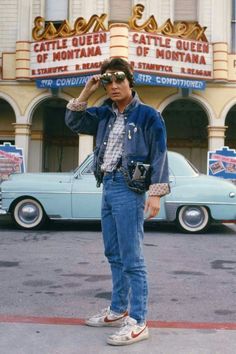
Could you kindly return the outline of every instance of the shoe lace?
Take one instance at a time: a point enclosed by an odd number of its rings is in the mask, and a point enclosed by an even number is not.
[[[119,335],[124,335],[129,333],[134,325],[135,324],[130,321],[130,318],[126,318],[125,320],[124,318],[124,321],[121,327],[117,332],[116,334]]]
[[[100,317],[105,315],[109,313],[110,312],[110,308],[108,307],[109,308],[105,307],[107,308],[102,309],[100,312],[95,315],[95,317]]]

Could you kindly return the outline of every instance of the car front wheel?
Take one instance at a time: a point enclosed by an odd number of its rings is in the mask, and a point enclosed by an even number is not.
[[[178,225],[181,230],[182,231],[192,233],[202,232],[206,231],[209,226],[210,222],[210,216],[208,211],[206,207],[202,206],[183,206],[178,210],[177,221]]]
[[[33,199],[29,198],[25,198],[17,202],[13,208],[12,215],[14,221],[18,227],[25,229],[37,229],[41,227],[42,227],[46,220],[46,216],[44,211],[40,203]]]

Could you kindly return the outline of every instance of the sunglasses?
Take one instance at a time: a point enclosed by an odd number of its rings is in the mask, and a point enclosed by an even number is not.
[[[112,72],[104,73],[101,77],[102,84],[105,85],[109,84],[113,82],[113,80],[118,83],[124,81],[126,77],[126,74],[122,71],[118,71],[116,72]]]

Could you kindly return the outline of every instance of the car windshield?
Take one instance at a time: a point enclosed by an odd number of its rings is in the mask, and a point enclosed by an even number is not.
[[[200,174],[200,173],[196,167],[187,159],[186,160],[188,163],[192,168],[195,172],[195,173]]]

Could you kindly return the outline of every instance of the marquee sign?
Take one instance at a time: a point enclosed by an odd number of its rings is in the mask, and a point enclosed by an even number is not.
[[[140,20],[142,20],[142,14],[145,8],[143,4],[138,4],[133,7],[132,16],[129,21],[129,26],[131,30],[140,31],[144,31],[149,33],[162,34],[164,35],[207,42],[205,34],[206,27],[201,27],[197,21],[193,21],[189,22],[185,21],[179,21],[172,23],[170,19],[167,19],[165,23],[160,26],[159,27],[154,16],[150,16],[147,20],[140,24]],[[91,16],[88,22],[82,17],[77,18],[72,29],[67,19],[63,21],[58,30],[54,26],[53,22],[49,22],[45,27],[45,21],[43,17],[39,16],[35,18],[34,25],[35,25],[32,31],[32,36],[34,40],[45,40],[59,38],[64,37],[62,38],[83,34],[88,32],[109,31],[104,21],[108,18],[106,14],[102,14],[101,16],[95,15]]]
[[[135,71],[139,72],[180,77],[192,78],[208,80],[213,78],[212,61],[213,55],[212,46],[208,42],[196,41],[192,41],[184,39],[169,37],[161,35],[139,32],[129,32],[129,59]]]
[[[160,26],[158,26],[157,22],[154,16],[150,16],[144,23],[140,24],[140,20],[142,19],[142,14],[144,11],[144,5],[138,4],[133,7],[133,15],[129,21],[129,26],[131,30],[140,31],[144,30],[149,33],[161,34],[181,38],[207,42],[207,39],[205,35],[205,31],[207,27],[201,27],[197,21],[190,21],[192,22],[184,21],[175,21],[173,24],[170,19],[167,19],[165,23]],[[138,24],[137,19],[139,22]]]
[[[143,5],[139,4],[133,7],[133,14],[129,21],[129,55],[128,59],[135,71],[139,73],[197,80],[207,80],[212,79],[212,46],[208,43],[204,32],[207,27],[202,27],[196,22],[189,23],[183,22],[172,23],[169,19],[160,27],[152,14],[147,20],[140,23],[144,9]],[[33,79],[79,75],[88,75],[99,71],[103,61],[110,57],[110,35],[105,23],[106,13],[100,16],[94,15],[87,21],[81,17],[77,18],[73,27],[65,19],[57,30],[51,21],[47,25],[42,17],[36,17],[32,34],[35,41],[31,43],[30,76]]]
[[[89,32],[91,29],[91,32],[108,31],[104,23],[107,16],[105,13],[100,16],[94,15],[90,18],[88,22],[82,17],[77,18],[74,24],[74,28],[72,28],[67,20],[64,20],[58,30],[54,26],[53,22],[49,22],[45,27],[45,22],[44,18],[40,16],[36,17],[34,23],[35,25],[32,31],[32,37],[36,40],[45,40],[59,38],[63,37],[64,38],[82,34]]]
[[[89,33],[78,36],[68,37],[70,38],[59,38],[51,40],[36,42],[31,43],[31,78],[71,75],[81,73],[87,73],[97,71],[99,71],[101,64],[105,59],[109,58],[109,32],[98,32],[96,33]]]

